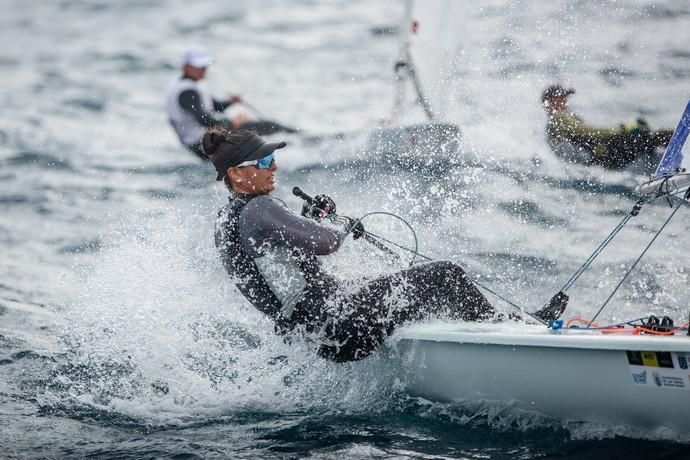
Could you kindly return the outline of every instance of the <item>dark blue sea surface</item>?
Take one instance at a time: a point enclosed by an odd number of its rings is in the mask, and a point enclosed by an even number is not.
[[[0,458],[331,458],[604,459],[689,458],[690,434],[550,418],[507,401],[429,401],[409,392],[407,383],[419,370],[389,347],[360,363],[336,364],[319,359],[307,338],[275,336],[272,323],[247,304],[226,276],[213,243],[216,210],[226,202],[226,192],[209,166],[179,146],[165,115],[165,87],[179,72],[182,50],[196,43],[207,47],[215,59],[203,84],[214,95],[241,94],[259,114],[301,129],[284,137],[290,146],[278,154],[278,195],[296,209],[301,205],[289,192],[297,184],[309,194],[328,193],[346,216],[384,210],[401,216],[416,229],[420,253],[461,263],[469,273],[521,305],[541,306],[635,204],[634,188],[646,175],[638,170],[611,171],[563,163],[550,152],[543,135],[544,114],[539,102],[542,88],[555,81],[577,88],[571,107],[592,124],[612,125],[643,115],[653,127],[673,127],[690,95],[690,55],[687,50],[690,10],[687,0],[598,2],[585,0],[468,2],[464,16],[453,19],[460,31],[454,81],[446,82],[447,120],[461,126],[461,150],[447,158],[389,158],[367,151],[367,133],[391,112],[402,3],[394,1],[110,1],[82,0],[36,1],[3,0],[0,22],[3,117],[0,121]],[[618,321],[653,314],[685,321],[689,294],[688,219],[678,217],[606,309],[606,319]],[[569,316],[592,315],[671,210],[664,203],[648,205],[570,292]],[[326,265],[344,279],[398,269],[365,243],[348,240],[338,255],[326,258]],[[369,230],[410,247],[416,243],[404,223],[378,214],[365,222]],[[424,113],[409,99],[408,118],[420,123]],[[491,298],[505,312],[511,308]]]

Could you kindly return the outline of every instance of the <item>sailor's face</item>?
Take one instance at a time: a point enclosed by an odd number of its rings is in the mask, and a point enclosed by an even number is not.
[[[200,80],[204,78],[206,73],[206,67],[195,67],[191,65],[187,64],[184,68],[184,72],[186,76],[196,81]]]
[[[248,166],[236,168],[238,180],[232,181],[238,186],[234,188],[241,188],[243,193],[255,195],[261,195],[271,193],[275,188],[275,174],[277,167],[275,161],[266,169],[261,169],[256,166]]]
[[[547,110],[556,111],[563,111],[567,110],[568,100],[567,94],[563,96],[559,96],[553,97],[547,100],[544,105]]]

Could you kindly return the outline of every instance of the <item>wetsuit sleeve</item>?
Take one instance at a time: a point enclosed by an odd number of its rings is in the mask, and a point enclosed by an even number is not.
[[[580,119],[571,113],[563,112],[559,112],[550,115],[549,123],[547,126],[547,134],[551,140],[558,142],[566,142],[578,147],[586,149],[592,153],[592,161],[597,164],[608,165],[613,161],[609,146],[626,142],[631,134],[625,132],[622,126],[609,128],[588,126]]]
[[[326,222],[317,222],[311,219],[300,216],[289,209],[282,201],[268,197],[254,200],[249,205],[257,205],[254,211],[257,223],[265,240],[285,243],[289,245],[317,255],[325,255],[333,253],[339,248],[347,233],[343,226]]]
[[[233,104],[232,102],[228,101],[221,101],[217,99],[213,98],[213,105],[214,111],[218,112],[222,112],[226,110],[227,108]]]
[[[551,135],[556,137],[560,140],[573,142],[577,144],[586,143],[592,145],[603,144],[624,133],[620,127],[611,128],[593,127],[587,125],[574,115],[567,113],[552,114],[553,119],[550,127],[551,131]]]
[[[213,117],[211,113],[207,112],[202,109],[201,99],[199,93],[195,90],[189,89],[180,93],[178,100],[180,107],[184,110],[193,115],[197,122],[204,126],[211,126],[218,123]]]

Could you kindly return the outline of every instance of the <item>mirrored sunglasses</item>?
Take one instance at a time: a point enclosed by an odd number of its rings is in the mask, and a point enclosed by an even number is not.
[[[259,169],[269,169],[274,162],[274,156],[272,152],[271,154],[256,161],[256,167]]]
[[[259,169],[269,169],[274,162],[274,157],[273,153],[272,153],[260,159],[254,160],[246,161],[238,165],[238,167],[253,166]]]

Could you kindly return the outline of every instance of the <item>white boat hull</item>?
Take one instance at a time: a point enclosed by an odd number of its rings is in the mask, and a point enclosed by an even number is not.
[[[412,325],[397,332],[391,344],[404,354],[414,376],[409,383],[409,391],[433,400],[450,401],[486,400],[503,401],[565,421],[588,421],[646,429],[667,427],[679,433],[690,433],[690,376],[690,337],[633,336],[607,335],[599,333],[569,331],[554,334],[542,326],[469,325],[465,324],[443,325]]]

